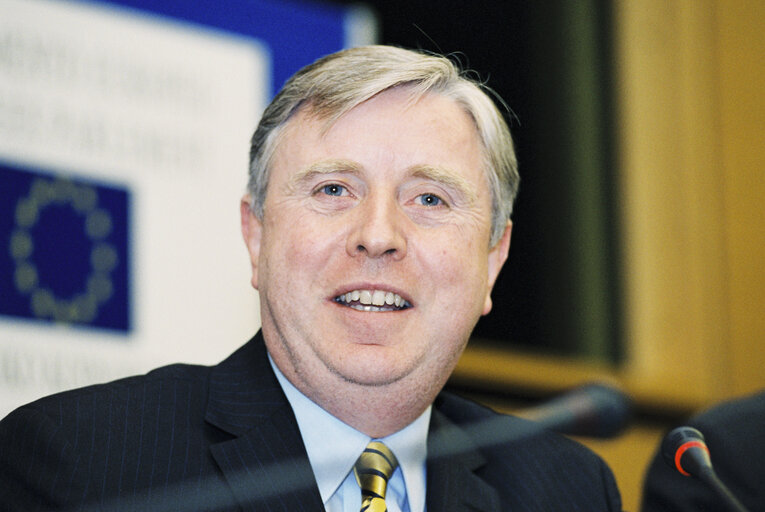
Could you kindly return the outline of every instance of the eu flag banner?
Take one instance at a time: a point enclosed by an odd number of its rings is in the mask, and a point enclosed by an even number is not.
[[[0,162],[0,229],[2,249],[0,253],[0,314],[20,319],[97,327],[128,332],[131,319],[129,224],[130,195],[127,190],[111,185],[59,176],[36,169],[24,169]]]

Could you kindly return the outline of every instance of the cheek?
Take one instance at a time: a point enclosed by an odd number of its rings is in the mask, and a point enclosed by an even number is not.
[[[338,236],[337,232],[310,220],[310,216],[295,216],[279,215],[280,211],[276,213],[277,220],[266,222],[264,229],[265,246],[261,253],[261,257],[267,258],[266,265],[282,275],[279,278],[289,280],[302,274],[310,274],[318,278],[317,271],[322,269],[328,262],[332,253],[338,250]]]
[[[487,285],[487,262],[486,251],[479,247],[477,240],[455,236],[447,236],[439,246],[439,251],[428,251],[426,246],[420,259],[425,262],[435,288],[444,291],[443,298],[449,297],[452,302],[464,302],[469,305],[479,299],[483,304],[483,298]]]

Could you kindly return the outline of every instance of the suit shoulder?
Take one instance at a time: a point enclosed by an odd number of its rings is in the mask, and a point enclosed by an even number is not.
[[[214,469],[209,460],[209,445],[227,437],[204,422],[209,396],[209,368],[173,364],[146,374],[68,391],[49,396],[18,408],[0,422],[0,481],[12,483],[4,489],[0,484],[0,503],[14,503],[13,510],[79,510],[79,503],[126,495],[139,498],[161,480],[171,487],[184,488],[184,473],[192,467],[203,478]],[[145,507],[129,504],[119,510],[145,510]]]
[[[560,434],[543,429],[535,422],[515,416],[498,412],[486,406],[452,393],[444,392],[439,395],[436,405],[437,409],[449,419],[462,427],[467,427],[468,432],[477,432],[480,438],[489,433],[499,446],[512,446],[512,450],[518,450],[520,446],[536,449],[537,445],[544,446],[547,451],[562,450],[569,456],[583,457],[594,462],[601,460],[596,454],[584,446]]]
[[[558,510],[565,503],[568,510],[592,511],[597,510],[621,511],[621,501],[613,474],[603,460],[588,448],[564,436],[545,430],[532,421],[496,412],[487,407],[449,393],[441,393],[435,403],[433,416],[441,431],[437,438],[451,451],[454,443],[463,444],[466,453],[481,454],[474,461],[482,478],[500,492],[502,502],[515,503],[522,509],[533,507],[540,510]]]
[[[63,419],[67,414],[86,409],[95,410],[125,406],[132,401],[139,400],[144,403],[160,401],[169,394],[178,394],[179,390],[186,393],[196,393],[207,386],[210,367],[182,364],[174,364],[152,370],[146,374],[126,377],[112,381],[64,391],[46,396],[22,406],[18,410],[36,411],[52,418]]]
[[[577,467],[595,479],[601,479],[604,468],[610,474],[604,461],[594,452],[585,446],[565,436],[542,428],[536,422],[508,414],[504,414],[470,400],[451,393],[440,393],[435,407],[471,437],[481,452],[489,459],[501,458],[519,463],[532,460],[535,467],[558,471],[559,466],[563,461],[567,467]]]
[[[556,434],[547,432],[540,428],[533,421],[509,414],[499,412],[487,406],[450,392],[441,392],[434,404],[437,410],[445,415],[449,420],[461,425],[470,425],[480,421],[491,422],[500,427],[520,428],[525,434],[534,434],[555,437],[563,437]]]
[[[731,428],[736,429],[745,428],[749,426],[760,425],[765,421],[765,391],[761,391],[754,394],[725,401],[699,413],[689,420],[690,424],[700,428],[717,429],[729,432]]]

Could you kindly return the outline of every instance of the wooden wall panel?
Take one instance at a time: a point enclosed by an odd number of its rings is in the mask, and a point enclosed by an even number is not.
[[[765,388],[765,92],[765,3],[760,0],[618,0],[614,5],[620,187],[626,337],[626,358],[620,366],[596,365],[576,360],[470,346],[455,372],[456,379],[502,389],[561,390],[595,378],[620,382],[643,409],[684,415],[722,400]],[[603,456],[615,470],[628,510],[638,510],[645,462],[651,457],[667,424],[639,421],[626,435],[609,442],[585,441]]]
[[[765,387],[765,62],[765,2],[754,0],[733,0],[724,2],[719,0],[716,7],[717,23],[719,94],[721,106],[720,131],[719,139],[722,150],[722,165],[725,172],[725,185],[723,189],[726,207],[724,218],[728,260],[730,340],[733,370],[732,394],[741,394]]]
[[[732,368],[720,342],[728,337],[726,298],[727,294],[725,247],[721,234],[725,206],[721,195],[720,148],[716,141],[720,106],[716,94],[713,1],[673,1],[619,2],[616,23],[621,189],[623,226],[627,361],[623,374],[635,392],[659,401],[700,403],[716,398],[728,385]]]

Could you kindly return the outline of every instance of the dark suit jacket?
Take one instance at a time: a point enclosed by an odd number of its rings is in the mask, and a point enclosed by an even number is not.
[[[757,394],[721,404],[689,420],[687,424],[702,432],[710,452],[710,458],[719,478],[751,512],[765,511],[765,391]],[[659,448],[646,475],[642,508],[643,512],[715,512],[727,509],[716,494],[694,478],[684,476],[666,464],[663,460]]]
[[[292,410],[269,365],[262,338],[258,335],[219,365],[212,367],[174,365],[140,376],[54,395],[20,408],[0,422],[0,510],[29,512],[37,510],[213,511],[323,511],[323,507]],[[620,500],[612,474],[603,462],[583,447],[558,435],[541,432],[528,422],[499,414],[450,394],[440,394],[434,405],[430,427],[427,472],[427,511],[620,511]]]

